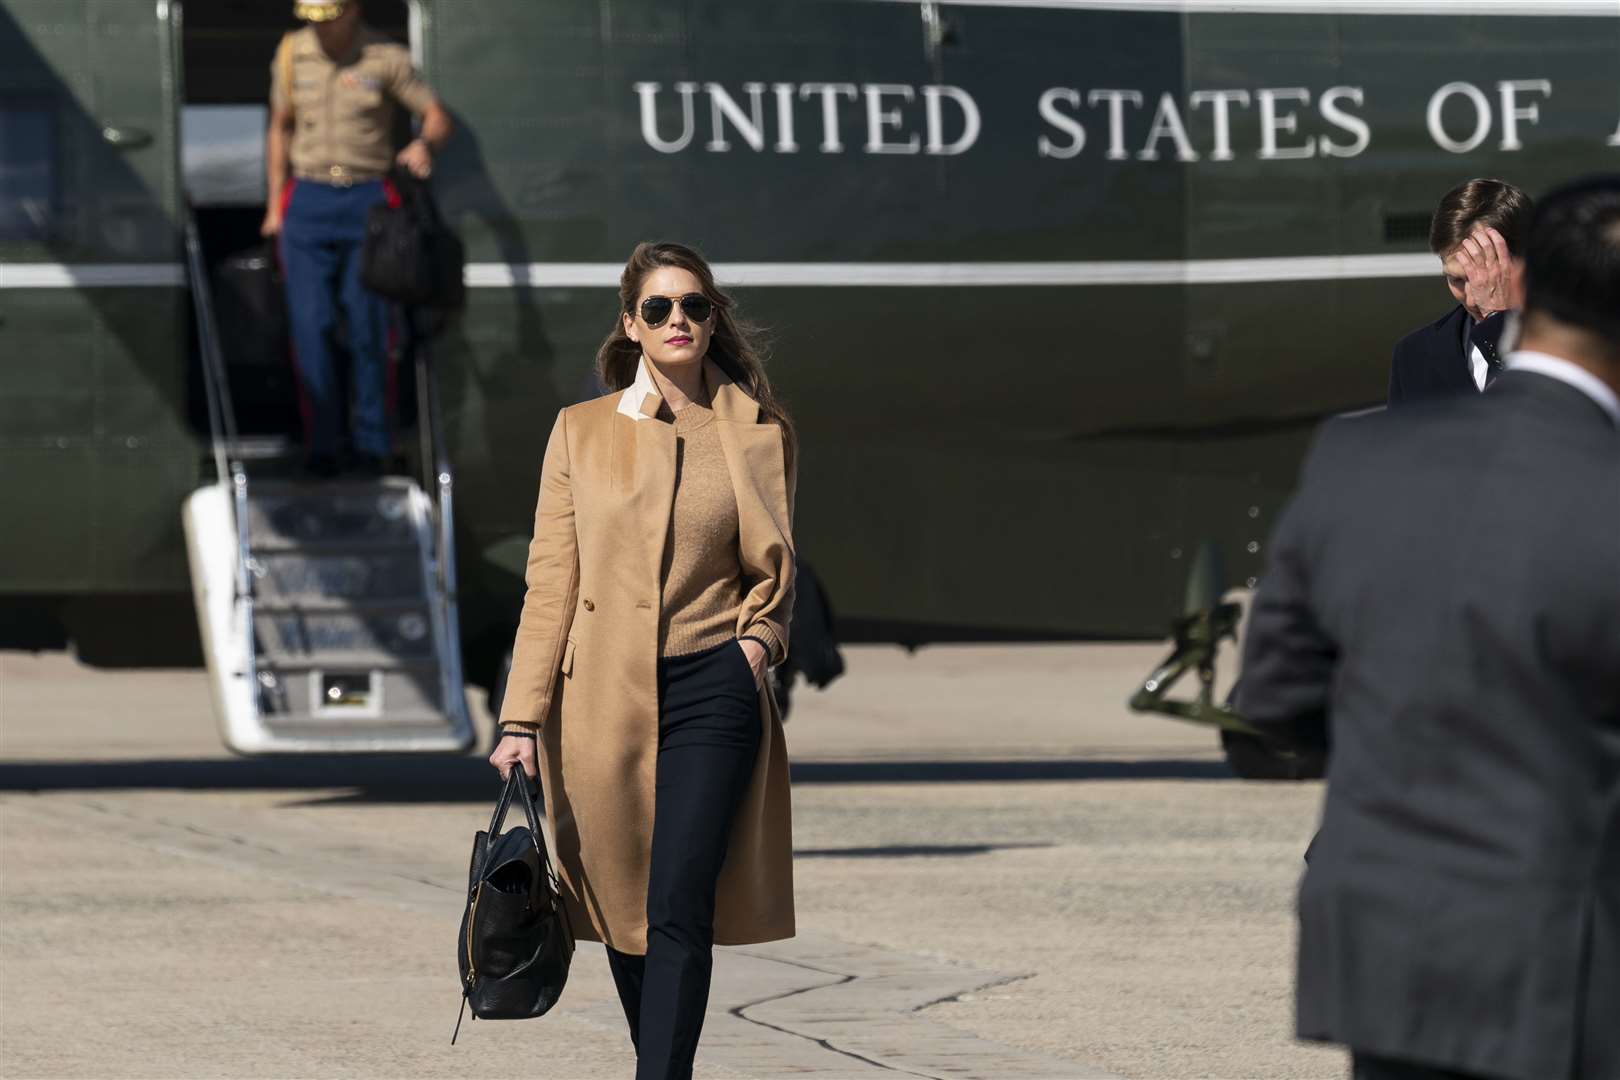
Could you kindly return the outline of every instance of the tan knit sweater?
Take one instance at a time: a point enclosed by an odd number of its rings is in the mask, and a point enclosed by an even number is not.
[[[696,652],[725,642],[736,636],[736,620],[744,593],[739,555],[738,514],[731,479],[712,411],[706,397],[672,414],[667,403],[662,406],[656,419],[674,424],[676,435],[676,487],[661,573],[660,656],[676,656]]]

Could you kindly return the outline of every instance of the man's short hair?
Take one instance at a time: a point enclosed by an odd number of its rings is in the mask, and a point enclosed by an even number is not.
[[[1511,255],[1522,255],[1524,234],[1533,205],[1531,199],[1521,190],[1500,180],[1480,178],[1467,181],[1442,196],[1431,221],[1429,242],[1432,253],[1443,257],[1460,245],[1475,227],[1488,226],[1503,236]]]
[[[1526,257],[1526,317],[1539,313],[1604,337],[1614,349],[1620,349],[1620,173],[1592,176],[1558,189],[1542,201],[1530,221]]]

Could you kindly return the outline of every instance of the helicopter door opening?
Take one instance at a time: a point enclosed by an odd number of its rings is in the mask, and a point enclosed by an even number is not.
[[[296,457],[303,428],[287,333],[284,294],[273,244],[260,235],[267,199],[265,148],[272,61],[282,36],[302,25],[292,17],[292,0],[213,0],[177,5],[181,31],[181,170],[210,282],[243,452],[260,457]],[[406,0],[365,0],[367,25],[417,50],[409,35],[418,27]],[[396,377],[395,425],[402,430],[414,423],[416,407],[412,379]],[[409,117],[400,109],[393,138],[400,148],[411,138]],[[201,392],[193,393],[192,412],[197,428],[207,428]],[[336,353],[342,358],[341,326]]]

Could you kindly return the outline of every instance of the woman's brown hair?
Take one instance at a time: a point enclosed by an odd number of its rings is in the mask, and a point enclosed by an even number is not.
[[[682,244],[642,242],[634,248],[620,278],[620,312],[633,315],[646,277],[659,268],[672,267],[687,270],[698,279],[702,293],[715,304],[714,325],[707,354],[733,381],[758,403],[763,419],[779,426],[783,432],[786,468],[791,476],[797,456],[797,435],[790,416],[774,392],[764,369],[765,358],[759,329],[737,317],[734,300],[717,286],[711,268],[698,252]],[[613,328],[597,351],[596,370],[601,382],[612,391],[621,391],[634,381],[642,351],[641,346],[627,336],[622,317],[615,317]]]

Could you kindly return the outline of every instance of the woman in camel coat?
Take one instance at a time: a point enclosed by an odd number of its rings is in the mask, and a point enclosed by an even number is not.
[[[749,333],[699,254],[678,244],[642,244],[633,253],[620,281],[621,316],[598,354],[598,374],[615,393],[561,410],[545,451],[523,610],[500,720],[503,735],[490,759],[504,777],[513,763],[543,773],[546,810],[554,831],[565,897],[579,937],[604,941],[638,1053],[637,1080],[689,1076],[707,1000],[713,944],[743,944],[789,937],[794,931],[788,767],[780,716],[763,676],[785,658],[795,570],[791,523],[796,442],[791,422],[774,396]]]

